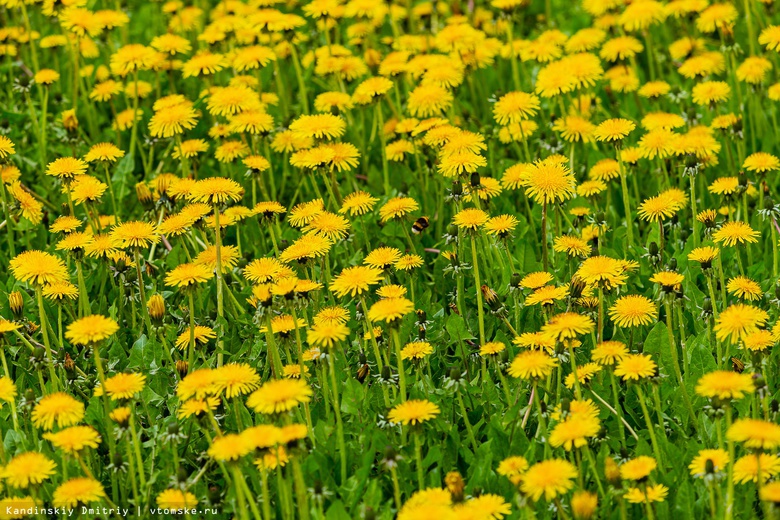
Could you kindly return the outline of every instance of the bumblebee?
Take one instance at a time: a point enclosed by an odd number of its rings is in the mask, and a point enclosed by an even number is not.
[[[412,225],[412,233],[419,234],[429,227],[430,223],[429,221],[429,217],[425,216],[422,216],[415,221]]]

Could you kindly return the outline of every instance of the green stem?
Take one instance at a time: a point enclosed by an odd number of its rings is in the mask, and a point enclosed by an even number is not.
[[[220,221],[220,213],[218,205],[214,203],[216,254],[216,280],[217,306],[218,328],[217,332],[218,336],[217,345],[217,367],[221,367],[223,363],[224,339],[224,332],[223,328],[224,316],[224,307],[223,284],[221,248],[222,243]]]
[[[480,340],[480,346],[484,345],[486,341],[484,321],[484,315],[480,277],[479,269],[479,265],[475,238],[474,234],[471,234],[471,245],[473,269],[475,283],[478,312],[478,321]]]
[[[39,311],[41,329],[46,353],[49,375],[55,392],[59,390],[59,382],[54,367],[54,363],[48,333],[47,320],[43,302],[42,289],[42,285],[37,285],[36,289]]]
[[[346,457],[347,453],[346,449],[343,423],[341,414],[340,403],[338,388],[338,380],[335,369],[335,351],[332,351],[328,364],[331,378],[334,402],[334,410],[336,418],[339,448],[340,466],[340,479],[341,485],[345,485],[347,478],[347,462]]]
[[[645,402],[645,396],[639,384],[638,383],[635,387],[648,431],[651,440],[651,444],[659,466],[663,467],[663,461],[655,433],[655,428],[652,422],[650,413]]]
[[[401,343],[399,334],[397,328],[392,328],[392,334],[394,341],[398,366],[399,382],[401,398],[401,403],[406,402],[407,398],[406,380],[401,351]]]

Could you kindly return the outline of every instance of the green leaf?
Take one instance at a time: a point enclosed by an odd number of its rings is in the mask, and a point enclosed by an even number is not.
[[[340,500],[333,503],[328,509],[326,513],[326,520],[348,520],[351,518],[345,507],[343,503]]]
[[[130,192],[134,184],[133,173],[135,165],[134,157],[131,155],[125,155],[119,162],[111,179],[113,187],[117,200],[120,201],[124,200]]]
[[[668,331],[666,324],[662,322],[658,322],[651,330],[644,342],[644,353],[652,356],[655,361],[659,365],[659,369],[671,377],[674,377],[673,363],[670,349]]]
[[[462,316],[455,314],[451,314],[447,320],[446,325],[446,329],[452,340],[458,342],[465,340],[474,339],[474,336],[470,333]]]

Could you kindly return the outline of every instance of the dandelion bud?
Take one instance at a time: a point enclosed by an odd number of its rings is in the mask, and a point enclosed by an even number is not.
[[[149,315],[154,324],[158,327],[162,325],[165,312],[165,303],[163,297],[159,293],[151,296],[147,304]]]
[[[458,235],[458,227],[453,224],[449,224],[447,228],[447,234],[454,237]]]
[[[116,468],[121,468],[124,464],[124,462],[122,454],[118,451],[116,451],[112,457],[112,465]]]
[[[131,411],[129,407],[123,406],[112,411],[109,416],[119,427],[123,428],[127,427],[130,417]]]
[[[464,493],[465,483],[461,475],[458,471],[451,471],[445,477],[445,484],[447,489],[451,494],[453,503],[459,503],[463,501],[464,497]]]
[[[470,183],[471,187],[476,188],[477,188],[481,185],[481,181],[479,173],[475,172],[473,174],[472,172],[470,179]]]
[[[772,399],[770,403],[770,408],[772,412],[772,413],[777,414],[780,410],[780,403],[776,399]]]
[[[24,304],[23,297],[20,291],[13,291],[8,295],[9,306],[14,318],[18,320],[22,318],[24,309]]]
[[[570,399],[564,397],[561,401],[561,411],[564,416],[569,413],[570,409],[570,403],[571,405]]]
[[[705,298],[703,301],[702,305],[702,309],[705,313],[710,314],[711,314],[713,309],[712,304],[712,302],[710,298]]]
[[[207,498],[210,504],[218,504],[222,501],[221,491],[219,487],[215,485],[211,485],[208,489]]]
[[[712,459],[707,459],[705,462],[705,473],[709,475],[714,474],[715,468],[714,463]]]
[[[151,204],[153,201],[153,196],[151,191],[148,186],[145,182],[141,182],[136,184],[135,188],[138,199],[142,204],[146,206]]]
[[[604,469],[606,478],[609,483],[615,487],[619,487],[621,480],[620,472],[619,468],[617,464],[611,457],[607,457],[605,461],[605,465]]]
[[[37,361],[41,361],[44,357],[45,353],[45,349],[39,346],[34,348],[33,353],[33,358]]]
[[[598,507],[598,498],[596,494],[585,491],[577,491],[572,495],[571,502],[571,510],[573,515],[576,520],[588,520],[592,518]]]
[[[36,399],[36,395],[32,389],[27,389],[24,395],[24,399],[27,403],[34,404]]]
[[[676,271],[678,266],[676,258],[673,257],[669,259],[668,265],[668,269],[671,271]]]
[[[492,306],[498,299],[498,294],[487,285],[482,285],[480,289],[483,295],[483,297],[486,303]]]
[[[461,377],[461,373],[458,367],[452,367],[449,372],[449,379],[453,380],[454,381],[459,381]]]
[[[454,181],[453,180],[451,191],[454,196],[458,196],[462,195],[463,191],[462,183],[458,180]]]
[[[186,482],[189,476],[187,471],[184,467],[180,465],[177,471],[177,480],[181,483]]]
[[[371,507],[370,506],[366,506],[363,516],[364,520],[375,520],[377,517],[376,511]]]
[[[659,250],[658,244],[657,243],[653,241],[652,243],[651,241],[648,247],[648,251],[650,255],[655,256],[658,254]]]
[[[522,276],[518,273],[512,273],[510,280],[510,286],[516,288],[520,288],[521,284]]]
[[[381,371],[381,379],[384,381],[390,381],[391,379],[391,371],[389,365],[384,365]]]
[[[392,461],[396,460],[397,456],[396,450],[395,450],[393,446],[389,445],[388,444],[385,448],[384,455],[384,460]]]
[[[176,362],[176,370],[182,380],[188,373],[189,367],[188,362],[183,360],[180,360]]]
[[[427,315],[424,309],[417,309],[415,312],[417,316],[417,322],[420,323],[425,323],[427,320]]]
[[[69,132],[74,132],[78,129],[79,123],[76,114],[75,109],[70,109],[62,112],[61,117],[62,123],[64,128]]]
[[[753,374],[753,380],[755,387],[757,391],[761,391],[766,389],[766,381],[764,377],[760,374]]]
[[[694,169],[698,166],[699,162],[697,157],[696,156],[692,154],[687,154],[685,160],[685,167],[688,169]]]
[[[578,276],[574,276],[571,281],[569,289],[570,298],[577,299],[581,297],[586,286],[585,282]]]

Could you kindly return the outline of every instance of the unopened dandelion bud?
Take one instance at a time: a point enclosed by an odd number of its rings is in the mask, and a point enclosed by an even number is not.
[[[381,379],[384,381],[389,381],[391,378],[391,371],[389,365],[384,365],[381,371]]]
[[[658,254],[659,250],[658,244],[657,243],[653,241],[648,246],[648,251],[650,255],[654,256]]]
[[[153,201],[153,196],[151,191],[148,186],[145,182],[141,182],[136,184],[135,188],[138,199],[143,205],[150,205]]]
[[[445,484],[452,497],[453,503],[459,503],[463,501],[464,497],[464,493],[465,483],[461,475],[458,471],[451,471],[445,477]]]
[[[481,184],[481,179],[479,173],[475,172],[473,174],[472,172],[470,179],[470,183],[471,187],[476,188],[480,186]]]
[[[62,112],[61,117],[62,123],[64,128],[69,132],[74,132],[79,128],[79,123],[74,109],[70,109]]]
[[[498,294],[494,291],[487,285],[482,285],[480,289],[483,295],[485,302],[492,306],[492,304],[498,300]]]
[[[209,503],[214,504],[219,504],[222,499],[222,495],[221,490],[217,485],[209,486],[207,496]]]
[[[384,456],[384,460],[394,461],[397,457],[397,453],[394,447],[390,445],[385,446]]]
[[[365,509],[364,514],[363,516],[364,520],[374,520],[378,517],[377,516],[376,512],[372,507],[368,506]]]
[[[521,284],[522,276],[518,273],[512,273],[511,277],[510,278],[510,286],[516,288],[520,288]]]
[[[187,471],[184,467],[180,465],[177,471],[177,480],[181,483],[186,482],[189,476],[188,472]]]
[[[147,303],[148,312],[151,319],[155,326],[161,326],[165,315],[165,303],[163,298],[160,294],[156,294],[151,296],[151,297]]]
[[[176,370],[180,377],[180,378],[184,378],[188,373],[189,369],[189,365],[187,361],[180,360],[176,362]]]
[[[463,191],[462,183],[458,180],[454,181],[453,180],[451,191],[453,195],[458,196],[462,195]]]
[[[761,391],[766,389],[766,381],[764,377],[760,374],[754,374],[753,376],[753,380],[755,387],[757,391]]]
[[[574,299],[577,299],[581,297],[586,286],[586,283],[578,276],[574,276],[571,281],[569,289],[570,297]]]
[[[45,353],[45,349],[39,346],[34,348],[33,353],[33,358],[37,361],[41,361],[44,357]]]
[[[610,456],[605,459],[605,476],[609,484],[615,487],[619,487],[621,482],[620,470],[617,464]]]
[[[570,399],[564,397],[561,401],[561,411],[564,416],[569,413],[571,404]]]
[[[571,508],[573,516],[577,520],[589,520],[594,517],[595,514],[598,507],[598,497],[593,493],[585,491],[577,491],[572,495],[571,502]]]
[[[112,465],[116,468],[121,468],[124,464],[124,460],[122,454],[118,451],[117,451],[113,454],[112,459]]]
[[[114,409],[109,416],[115,423],[122,428],[127,427],[130,418],[131,412],[130,407],[125,406]]]
[[[451,236],[457,236],[458,232],[458,227],[453,224],[449,224],[447,228],[447,234]]]
[[[13,316],[17,320],[23,317],[24,306],[24,302],[23,297],[20,291],[13,291],[8,295],[9,306]]]
[[[678,266],[677,259],[673,257],[669,259],[668,266],[668,270],[672,271],[676,270]]]
[[[780,410],[780,403],[777,399],[773,399],[770,403],[770,410],[771,410],[773,414],[777,414]]]
[[[419,326],[418,329],[418,339],[421,340],[421,341],[426,339],[426,333],[427,335],[426,328],[423,326]]]
[[[710,475],[714,474],[715,470],[715,468],[714,463],[712,459],[707,459],[705,462],[705,470],[706,474]]]
[[[707,313],[712,313],[713,308],[712,306],[712,302],[710,298],[705,298],[703,301],[702,306],[702,310]]]

